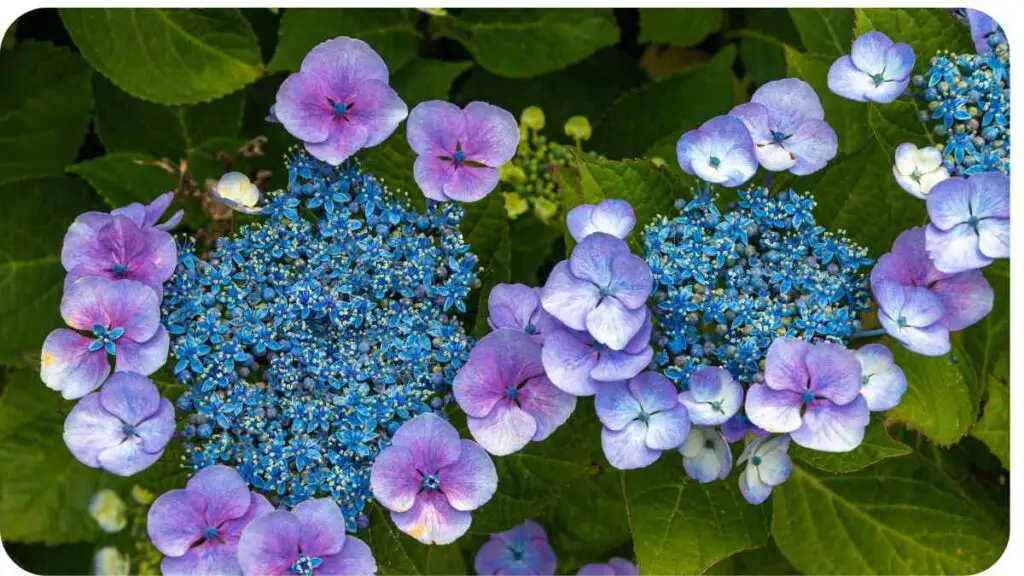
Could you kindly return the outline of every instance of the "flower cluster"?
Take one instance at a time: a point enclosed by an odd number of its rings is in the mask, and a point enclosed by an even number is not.
[[[188,387],[178,401],[178,409],[190,413],[183,430],[187,462],[195,471],[219,462],[234,466],[249,484],[291,505],[316,496],[331,496],[342,506],[349,530],[354,530],[369,493],[370,464],[403,422],[418,414],[442,408],[449,393],[448,385],[468,355],[469,340],[454,314],[465,311],[465,299],[476,281],[476,260],[457,229],[463,210],[452,204],[435,205],[420,213],[351,163],[336,168],[300,152],[289,159],[289,190],[271,195],[262,210],[263,220],[218,241],[210,256],[201,261],[186,242],[163,302],[164,319],[173,338],[174,376]]]

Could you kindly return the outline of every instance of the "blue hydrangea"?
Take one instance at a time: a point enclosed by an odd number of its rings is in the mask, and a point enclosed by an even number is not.
[[[866,274],[870,262],[866,250],[850,242],[843,233],[833,234],[816,225],[811,212],[816,203],[809,196],[789,191],[772,196],[765,187],[743,191],[723,214],[715,204],[716,197],[707,189],[691,201],[676,203],[681,215],[674,218],[658,217],[644,231],[645,257],[655,276],[655,363],[678,385],[685,387],[693,370],[702,365],[724,366],[745,385],[760,380],[761,363],[771,342],[780,336],[845,343],[860,327],[859,315],[870,308]]]
[[[421,413],[439,409],[449,400],[451,379],[466,360],[471,343],[455,314],[465,312],[466,297],[477,283],[476,260],[458,229],[464,211],[455,204],[431,205],[422,213],[351,163],[336,168],[298,152],[289,161],[289,188],[269,197],[262,219],[218,240],[210,254],[200,258],[191,242],[181,242],[178,269],[165,291],[162,314],[172,338],[173,373],[187,387],[177,406],[189,415],[183,429],[186,462],[195,470],[218,462],[234,466],[252,486],[289,505],[312,497],[331,496],[342,506],[350,531],[366,521],[361,512],[368,497],[371,464],[401,423]]]
[[[933,131],[940,141],[938,146],[943,153],[945,166],[955,177],[996,170],[1009,174],[1010,144],[1009,126],[1010,115],[1009,49],[1004,38],[985,54],[957,54],[941,51],[930,61],[930,69],[922,76],[914,77],[914,84],[923,100],[927,102],[928,110],[921,112],[921,121],[934,123]]]

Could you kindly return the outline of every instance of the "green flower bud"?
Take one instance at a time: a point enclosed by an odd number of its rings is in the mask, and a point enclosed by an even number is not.
[[[592,128],[587,118],[581,115],[576,115],[568,119],[564,126],[564,131],[566,135],[578,141],[588,141],[592,135]]]
[[[510,219],[515,219],[527,211],[529,208],[529,203],[516,193],[503,193],[505,209]]]
[[[520,122],[525,126],[535,131],[539,131],[543,129],[545,125],[545,118],[543,110],[536,106],[530,106],[523,110],[520,116]]]

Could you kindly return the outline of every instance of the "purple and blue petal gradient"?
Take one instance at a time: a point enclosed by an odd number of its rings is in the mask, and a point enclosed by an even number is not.
[[[724,436],[713,428],[694,426],[679,450],[683,457],[683,464],[687,475],[701,483],[707,483],[715,480],[724,479],[729,475],[732,467],[732,453]]]
[[[606,563],[592,563],[584,566],[577,572],[577,576],[639,576],[639,572],[637,566],[625,559],[617,557],[613,557]]]
[[[926,247],[933,263],[938,270],[950,274],[972,270],[986,266],[997,258],[1010,258],[1010,221],[1009,178],[1000,172],[988,172],[974,175],[967,178],[950,178],[938,184],[933,188],[926,201],[931,223],[926,227]]]
[[[850,55],[843,55],[833,63],[828,72],[828,87],[836,95],[852,100],[863,102],[889,103],[901,96],[909,85],[911,72],[915,62],[915,55],[911,47],[904,43],[895,43],[883,33],[873,31],[859,36],[853,43]]]
[[[544,310],[540,302],[541,289],[519,284],[508,284],[500,283],[493,287],[488,297],[488,324],[494,330],[505,328],[523,331],[539,343],[543,341],[544,337],[552,330],[559,327],[560,323]]]
[[[127,279],[140,282],[150,287],[160,299],[163,292],[163,283],[171,277],[177,262],[177,250],[174,240],[168,232],[139,224],[128,216],[89,212],[78,217],[65,234],[61,255],[62,265],[68,273],[65,280],[66,288],[80,278],[99,277],[115,280]]]
[[[633,210],[629,203],[621,200],[613,199],[607,199],[596,205],[588,204],[581,204],[570,210],[566,217],[566,225],[573,238],[579,242],[591,234],[598,232],[605,233],[624,240],[634,227],[636,222]]]
[[[547,534],[541,526],[532,520],[527,521],[506,531],[492,534],[489,540],[479,549],[474,562],[474,571],[480,575],[536,575],[541,576],[554,574],[557,566],[557,557],[548,540]]]
[[[902,370],[895,364],[891,351],[886,347],[880,344],[869,344],[853,351],[861,365],[862,379],[861,394],[866,400],[869,410],[875,412],[885,411],[897,406],[907,388],[906,378]]]
[[[110,216],[125,216],[129,218],[140,228],[153,228],[164,231],[169,231],[179,224],[183,218],[185,212],[180,209],[164,222],[157,224],[173,200],[174,192],[167,192],[158,197],[147,206],[140,203],[132,203],[120,208],[111,211]]]
[[[462,109],[449,102],[434,100],[421,103],[414,108],[409,116],[407,138],[411,147],[418,155],[413,168],[414,178],[427,198],[437,201],[473,202],[484,198],[496,187],[499,180],[498,169],[515,155],[519,140],[519,129],[514,117],[507,110],[482,102],[472,102]]]
[[[648,466],[657,460],[663,451],[677,448],[685,441],[690,429],[689,417],[685,407],[679,404],[677,391],[670,381],[662,375],[652,372],[644,372],[626,382],[611,382],[602,384],[598,387],[595,404],[598,417],[602,423],[602,448],[611,465],[619,469],[634,469]]]
[[[705,366],[696,370],[690,377],[689,389],[679,394],[679,401],[686,406],[692,423],[699,426],[711,426],[723,424],[739,411],[743,403],[743,388],[726,369],[719,367]]]
[[[736,464],[748,463],[746,468],[739,476],[739,487],[742,494],[748,502],[755,505],[763,503],[770,496],[772,489],[787,480],[791,473],[792,463],[788,453],[790,437],[784,435],[767,438],[759,438],[747,446]]]
[[[754,434],[755,437],[762,437],[769,434],[751,423],[742,409],[721,425],[721,433],[728,443],[733,443],[747,437],[748,432]]]
[[[924,287],[904,286],[886,278],[872,284],[873,291],[878,307],[878,319],[885,331],[910,351],[927,356],[942,356],[950,351],[949,329],[942,321],[945,311],[942,300],[936,293]]]
[[[688,174],[695,175],[707,182],[732,187],[738,186],[746,182],[756,173],[758,165],[753,139],[743,122],[736,117],[727,115],[713,118],[697,128],[682,135],[676,146],[677,160],[682,170]]]
[[[978,54],[985,54],[993,49],[993,45],[990,41],[990,37],[1000,32],[1000,28],[997,22],[981,10],[966,8],[965,13],[972,37]]]
[[[588,333],[562,328],[557,328],[549,332],[543,343],[541,357],[546,374],[553,384],[562,390],[575,396],[590,396],[596,393],[600,383],[627,380],[637,375],[649,365],[653,357],[653,350],[649,344],[652,327],[649,316],[642,327],[622,351],[615,351],[595,341]]]

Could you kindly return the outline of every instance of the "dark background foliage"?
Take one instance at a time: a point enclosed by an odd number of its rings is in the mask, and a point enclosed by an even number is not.
[[[586,115],[594,136],[582,145],[605,158],[575,155],[558,177],[562,208],[615,196],[633,202],[641,225],[686,195],[693,183],[675,167],[674,145],[680,134],[746,100],[760,83],[795,75],[814,85],[840,138],[840,154],[824,171],[801,180],[777,176],[772,186],[814,191],[818,224],[844,230],[878,257],[902,229],[925,222],[923,205],[897,188],[890,173],[893,150],[900,142],[932,143],[912,101],[882,106],[847,102],[827,92],[824,74],[857,34],[876,28],[914,47],[920,73],[936,49],[971,50],[967,31],[944,10],[777,9],[453,10],[444,17],[413,10],[94,10],[30,11],[7,32],[0,55],[0,527],[5,549],[21,566],[36,573],[87,573],[103,535],[86,512],[89,496],[104,486],[126,493],[134,482],[158,493],[181,482],[174,452],[139,477],[127,482],[79,465],[61,444],[61,425],[71,405],[39,383],[37,362],[42,339],[60,323],[60,240],[76,214],[148,200],[172,188],[192,230],[214,235],[231,226],[205,197],[208,184],[228,169],[245,171],[269,189],[283,185],[282,157],[294,140],[264,118],[279,85],[315,43],[340,35],[358,36],[375,47],[392,69],[392,83],[410,106],[427,99],[486,100],[517,113],[529,105],[544,108],[549,138],[567,143],[561,126],[571,115]],[[501,480],[497,497],[475,515],[471,533],[454,545],[428,549],[397,533],[381,509],[371,511],[371,528],[364,533],[385,573],[465,573],[486,535],[532,517],[547,528],[563,572],[616,555],[636,558],[645,573],[972,573],[991,565],[1003,551],[1008,533],[1009,415],[1009,266],[995,265],[985,270],[997,293],[996,311],[957,338],[952,355],[934,360],[896,351],[911,386],[900,407],[873,421],[863,446],[840,457],[796,450],[793,476],[764,506],[748,506],[738,495],[735,472],[727,481],[703,486],[687,480],[674,453],[648,469],[624,474],[609,469],[601,454],[595,417],[584,402],[572,420],[547,441],[497,461]],[[535,284],[565,250],[561,229],[529,215],[509,221],[499,193],[468,207],[463,231],[482,264],[484,289],[474,296],[466,326],[479,336],[487,328],[473,313],[488,287],[503,280]],[[419,196],[411,176],[412,154],[400,133],[360,157],[365,167],[393,186]]]

